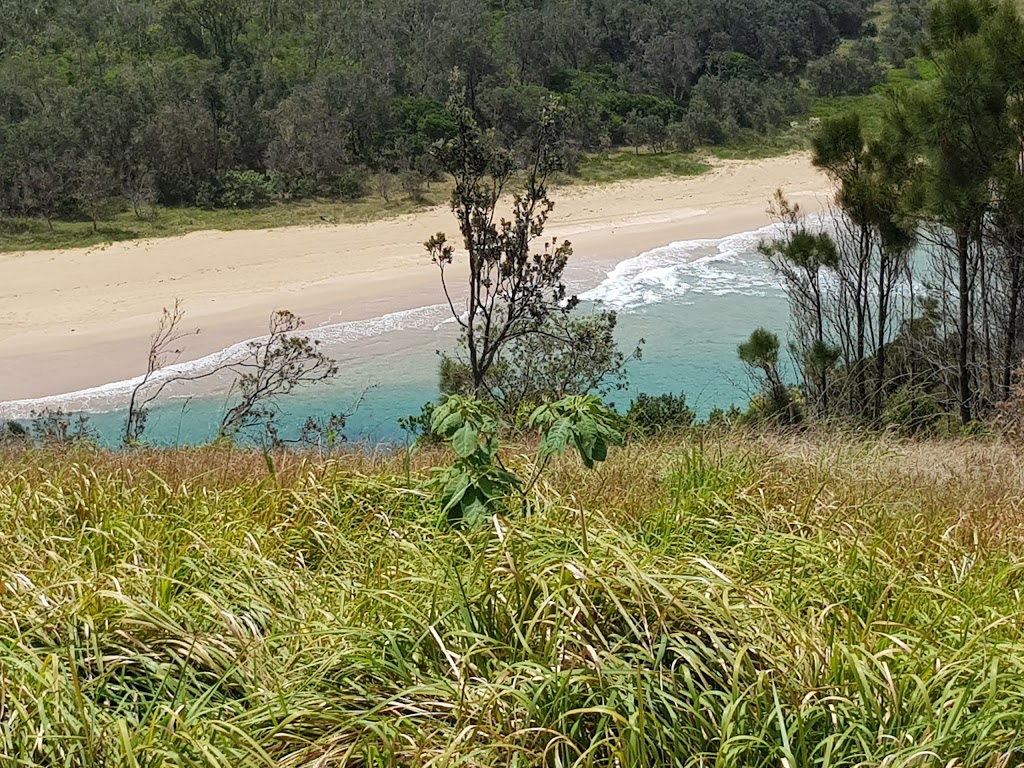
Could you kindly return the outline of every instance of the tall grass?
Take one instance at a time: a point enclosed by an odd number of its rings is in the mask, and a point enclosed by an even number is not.
[[[0,762],[12,766],[900,766],[1011,766],[1024,764],[1024,616],[1021,612],[1024,461],[1007,446],[960,443],[899,443],[876,438],[732,438],[628,447],[593,474],[567,459],[554,468],[530,509],[468,532],[439,530],[436,504],[421,484],[437,455],[393,459],[354,454],[329,461],[279,456],[272,476],[262,456],[219,449],[117,455],[93,452],[5,454],[0,460]]]
[[[216,209],[156,206],[145,219],[126,209],[95,226],[89,221],[54,221],[50,226],[44,220],[29,218],[0,218],[0,253],[93,246],[130,240],[178,236],[198,231],[217,230],[223,231],[265,229],[293,226],[323,226],[324,221],[354,223],[387,219],[418,211],[447,200],[448,185],[432,184],[419,202],[402,193],[396,193],[386,201],[378,196],[367,196],[353,201],[333,199],[280,202],[261,208]]]
[[[703,157],[690,153],[674,151],[654,152],[646,148],[644,151],[623,150],[611,153],[585,155],[580,162],[577,176],[560,180],[576,184],[605,184],[620,181],[645,179],[659,177],[682,177],[697,176],[709,171],[713,168]]]

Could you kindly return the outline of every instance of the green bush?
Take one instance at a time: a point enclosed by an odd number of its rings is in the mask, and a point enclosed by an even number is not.
[[[253,208],[266,206],[274,200],[275,182],[273,175],[250,170],[243,171],[227,171],[220,177],[219,203],[220,207],[231,208]]]
[[[740,419],[740,423],[755,425],[769,425],[789,427],[797,426],[807,421],[806,403],[798,388],[797,387],[768,388],[752,397],[746,411]]]
[[[0,421],[0,445],[7,443],[18,443],[26,441],[30,439],[30,435],[28,429],[20,422],[8,420],[9,421]]]
[[[354,172],[341,175],[333,182],[333,191],[341,200],[357,200],[367,196],[367,180],[364,174]]]
[[[421,407],[419,413],[409,415],[398,419],[399,428],[408,433],[416,443],[437,443],[441,440],[433,433],[431,428],[433,413],[437,406],[434,402],[426,402]]]
[[[888,397],[883,409],[882,418],[882,425],[904,434],[912,435],[934,433],[939,429],[946,415],[936,396],[930,393],[918,391],[907,387],[903,387]]]
[[[688,153],[695,151],[697,141],[697,137],[692,125],[689,122],[681,121],[672,123],[667,126],[668,141],[674,150],[679,152]]]
[[[320,180],[299,174],[279,174],[277,181],[278,188],[276,197],[283,200],[299,200],[317,197],[332,190]]]
[[[197,184],[194,198],[194,202],[197,207],[209,210],[219,207],[221,189],[218,180],[204,180]]]
[[[863,56],[834,54],[812,62],[807,67],[808,84],[817,96],[828,97],[847,95],[859,95],[867,93],[884,79],[885,74],[883,68],[875,61]]]
[[[710,427],[730,429],[740,422],[744,412],[734,404],[727,409],[716,406],[711,410],[708,416],[707,423]]]
[[[685,429],[693,425],[696,418],[695,412],[687,405],[685,394],[681,393],[677,395],[669,393],[658,395],[649,395],[641,392],[631,403],[626,418],[629,428],[638,436],[650,436],[664,431]]]

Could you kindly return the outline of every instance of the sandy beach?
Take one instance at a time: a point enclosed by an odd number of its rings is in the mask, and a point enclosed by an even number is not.
[[[182,360],[194,359],[261,334],[273,309],[288,309],[303,317],[309,327],[368,318],[443,301],[437,270],[424,253],[423,242],[438,230],[457,238],[455,222],[447,206],[382,221],[254,231],[202,232],[175,238],[121,243],[86,249],[0,254],[0,402],[67,393],[135,376],[144,371],[149,342],[162,308],[182,299],[189,327],[199,327],[202,333],[190,339]],[[573,242],[572,269],[604,269],[647,250],[676,241],[721,237],[770,224],[767,205],[777,187],[810,214],[826,205],[830,184],[803,153],[757,161],[720,161],[710,173],[694,178],[666,178],[589,187],[558,188],[550,194],[557,203],[545,234]]]

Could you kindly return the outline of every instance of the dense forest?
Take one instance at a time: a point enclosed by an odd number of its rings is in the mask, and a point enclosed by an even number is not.
[[[693,148],[784,125],[805,107],[807,96],[862,92],[882,79],[884,66],[902,64],[922,39],[920,2],[901,0],[878,15],[865,0],[366,0],[139,0],[10,0],[0,15],[0,215],[98,221],[129,204],[141,218],[156,204],[237,207],[308,197],[354,198],[400,185],[412,197],[437,172],[428,149],[455,129],[443,107],[457,71],[478,119],[511,145],[537,125],[544,105],[555,95],[566,117],[565,166],[571,171],[578,154],[623,146]]]

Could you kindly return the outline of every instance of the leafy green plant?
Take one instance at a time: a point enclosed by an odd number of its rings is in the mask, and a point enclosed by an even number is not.
[[[535,410],[528,422],[528,426],[542,434],[537,456],[542,468],[551,458],[564,454],[570,445],[575,447],[584,465],[589,469],[593,469],[597,463],[607,459],[609,445],[622,445],[622,436],[614,427],[615,414],[595,395],[573,395],[552,403],[542,405]]]
[[[936,432],[947,415],[935,395],[929,392],[917,391],[909,387],[902,387],[887,398],[880,422],[886,427],[902,434],[911,435],[932,433]]]
[[[221,207],[230,208],[252,208],[265,206],[271,203],[274,197],[275,180],[273,175],[250,170],[224,172],[220,180],[220,188],[219,203]]]
[[[440,489],[441,512],[445,523],[451,525],[474,525],[487,515],[507,509],[509,499],[517,495],[523,499],[536,484],[551,459],[564,454],[570,446],[575,448],[586,468],[591,469],[607,459],[609,446],[622,444],[622,436],[615,426],[615,413],[594,395],[575,395],[537,407],[527,421],[528,428],[540,434],[540,440],[529,479],[525,480],[507,467],[501,453],[500,435],[509,428],[493,403],[459,395],[448,395],[433,411],[431,418],[431,433],[449,445],[456,457],[453,465],[439,470],[434,481]]]
[[[779,340],[776,334],[764,328],[757,328],[746,341],[738,346],[738,355],[759,387],[759,391],[751,399],[745,418],[752,423],[769,422],[792,426],[804,421],[804,405],[798,391],[784,383],[779,367]]]
[[[7,443],[16,443],[30,440],[30,434],[27,428],[21,422],[10,420],[0,421],[0,445]]]
[[[368,194],[368,186],[366,178],[363,174],[353,172],[341,175],[334,182],[332,186],[332,190],[340,199],[349,201],[361,199]]]
[[[452,466],[440,470],[437,479],[441,492],[442,514],[448,524],[474,524],[489,513],[504,507],[506,500],[513,492],[522,488],[522,482],[519,477],[505,468],[499,455],[498,433],[502,423],[491,403],[467,397],[452,395],[445,399],[432,413],[431,431],[450,445],[457,458]]]
[[[743,411],[733,403],[727,410],[716,405],[709,413],[706,423],[709,427],[730,429],[737,425],[741,420],[743,415]]]
[[[421,406],[419,412],[398,418],[398,427],[408,434],[410,440],[418,444],[425,443],[436,443],[437,439],[432,430],[432,418],[437,405],[433,401],[428,401]]]

